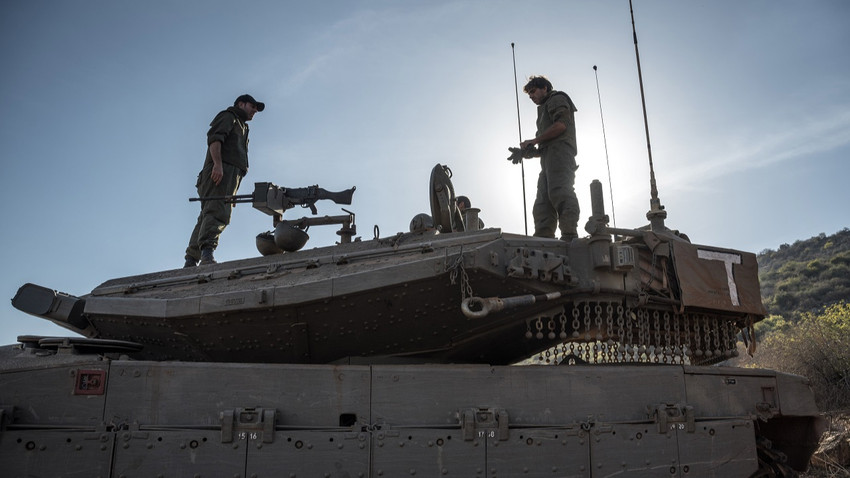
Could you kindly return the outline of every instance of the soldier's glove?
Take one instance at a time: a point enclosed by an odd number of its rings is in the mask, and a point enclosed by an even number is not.
[[[523,158],[531,158],[535,156],[536,150],[532,144],[523,149],[521,148],[509,147],[508,150],[512,153],[507,159],[513,162],[513,164],[517,164],[521,162]]]
[[[513,163],[513,164],[517,164],[522,161],[522,151],[520,148],[510,147],[507,149],[509,150],[511,154],[510,155],[507,159]]]

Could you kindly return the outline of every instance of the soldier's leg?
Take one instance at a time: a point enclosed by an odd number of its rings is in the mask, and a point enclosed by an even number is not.
[[[533,216],[535,229],[534,236],[539,237],[554,238],[557,222],[557,213],[553,207],[549,195],[549,182],[547,162],[544,157],[541,157],[541,171],[538,178],[537,193],[532,212]]]
[[[549,152],[553,154],[549,175],[548,192],[550,200],[557,214],[562,238],[569,239],[577,237],[577,227],[580,214],[579,203],[574,188],[576,164],[573,152],[568,145],[561,143],[549,147]]]
[[[200,247],[198,241],[199,233],[203,218],[203,211],[198,216],[196,224],[192,232],[190,237],[189,244],[185,251],[187,258],[193,258],[196,262],[200,260]]]
[[[203,203],[201,203],[201,211],[198,216],[196,223],[190,236],[189,242],[185,252],[186,256],[187,264],[188,266],[190,258],[194,260],[196,264],[200,259],[200,246],[198,242],[198,238],[203,219]],[[201,184],[203,180],[205,168],[199,174],[196,183],[196,190],[200,193],[202,189]],[[207,171],[207,181],[209,181],[209,171]]]
[[[203,201],[203,203],[197,243],[200,250],[207,248],[215,249],[218,245],[220,235],[230,222],[231,215],[233,206],[220,200]],[[236,194],[241,181],[240,170],[224,162],[223,166],[224,175],[218,186],[208,179],[202,182],[198,191],[201,197],[210,196],[224,196]]]

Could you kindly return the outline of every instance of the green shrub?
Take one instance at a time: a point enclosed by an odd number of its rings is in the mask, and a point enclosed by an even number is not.
[[[765,320],[766,324],[762,329],[768,330],[762,340],[754,357],[741,359],[739,365],[750,367],[766,368],[806,376],[811,382],[817,404],[821,410],[845,409],[850,407],[850,304],[843,301],[827,307],[818,313],[804,313],[796,325],[790,326],[780,317],[771,317]]]

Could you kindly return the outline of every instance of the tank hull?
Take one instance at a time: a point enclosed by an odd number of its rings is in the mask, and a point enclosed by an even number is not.
[[[6,476],[219,476],[248,477],[281,476],[372,477],[395,476],[542,476],[597,477],[607,476],[746,477],[759,471],[765,446],[788,461],[773,466],[804,469],[818,439],[820,423],[811,391],[803,378],[767,370],[672,365],[512,366],[426,364],[354,365],[268,364],[141,361],[111,358],[106,354],[79,353],[74,347],[52,351],[7,345],[1,349],[0,404],[3,425],[0,434],[0,464]]]
[[[565,241],[522,236],[490,230],[436,235],[411,234],[194,268],[172,270],[110,280],[79,298],[27,283],[12,302],[20,310],[43,317],[90,338],[130,341],[145,346],[131,355],[134,359],[215,362],[295,363],[372,363],[388,356],[394,360],[508,365],[569,341],[573,346],[559,350],[560,360],[572,356],[599,358],[598,344],[603,344],[605,361],[669,361],[692,364],[716,363],[736,354],[736,333],[763,318],[764,310],[758,291],[757,265],[754,254],[691,244],[681,239],[634,231],[638,238],[612,242],[609,236]],[[470,300],[520,304],[484,314],[464,309]],[[735,257],[735,264],[700,257],[705,253]]]

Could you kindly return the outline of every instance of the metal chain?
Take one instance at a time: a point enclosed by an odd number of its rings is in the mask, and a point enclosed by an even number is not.
[[[596,363],[600,363],[604,361],[600,355],[600,354],[604,353],[600,349],[601,346],[603,321],[602,314],[602,306],[598,303],[594,306],[596,329],[596,333],[595,340],[593,348],[594,352],[594,358]]]
[[[626,343],[626,354],[629,358],[629,362],[634,362],[634,339],[635,325],[632,317],[634,314],[631,309],[627,309],[626,314],[626,329],[629,335],[628,340]]]
[[[605,342],[606,359],[608,363],[613,363],[614,359],[613,348],[614,341],[613,312],[613,308],[612,303],[608,302],[605,308],[606,326],[606,335],[607,339]]]
[[[683,365],[713,363],[723,358],[736,355],[738,325],[722,316],[650,309],[640,307],[633,309],[618,301],[593,301],[574,303],[551,315],[539,316],[526,321],[525,337],[554,340],[560,339],[558,343],[540,352],[536,357],[538,362],[547,364],[576,363],[573,359],[592,364],[623,363],[656,363]],[[460,277],[465,290],[471,289],[461,262],[457,262],[454,278]]]
[[[616,309],[617,317],[616,324],[617,322],[617,334],[618,340],[620,344],[619,348],[621,353],[622,353],[625,340],[625,327],[624,308],[622,304],[618,304]]]
[[[665,311],[663,316],[664,318],[664,345],[663,349],[664,357],[664,363],[667,363],[669,358],[672,358],[670,353],[672,349],[671,330],[670,317],[669,312]]]
[[[637,310],[638,338],[636,345],[636,362],[643,362],[643,356],[648,338],[646,335],[647,333],[647,329],[644,325],[645,312],[642,308]]]
[[[715,343],[715,356],[722,356],[722,353],[725,348],[721,342],[719,334],[720,332],[720,319],[715,317],[713,328],[712,326]]]
[[[658,363],[659,359],[658,355],[659,353],[661,341],[660,329],[660,319],[658,311],[653,311],[654,324],[655,332],[654,334],[655,338],[655,342],[653,362]]]
[[[694,349],[693,354],[698,357],[701,357],[703,354],[701,343],[701,336],[700,332],[699,315],[695,315],[693,320],[694,324]]]
[[[579,332],[581,325],[579,319],[580,314],[577,303],[572,309],[572,315],[573,319],[571,324],[573,328],[572,337],[575,338],[580,338],[580,332]]]
[[[733,353],[731,353],[734,348],[734,344],[731,343],[729,331],[729,325],[730,325],[728,321],[723,321],[723,333],[724,353],[727,357],[731,357]]]
[[[475,296],[474,295],[467,273],[466,273],[463,261],[463,254],[461,253],[453,265],[449,268],[450,274],[449,276],[451,284],[456,284],[458,273],[460,270],[461,282],[461,287],[462,301]]]
[[[603,337],[602,334],[603,330],[602,329],[603,324],[602,313],[602,309],[601,304],[597,303],[594,308],[595,315],[596,329],[596,340],[601,341]]]
[[[674,352],[674,357],[678,359],[678,363],[683,364],[684,355],[682,349],[680,327],[681,316],[675,315],[673,319],[673,330],[675,339]]]
[[[559,319],[561,327],[561,332],[560,330],[559,338],[562,340],[566,340],[567,337],[566,328],[567,317],[566,316],[565,311],[559,314]]]

